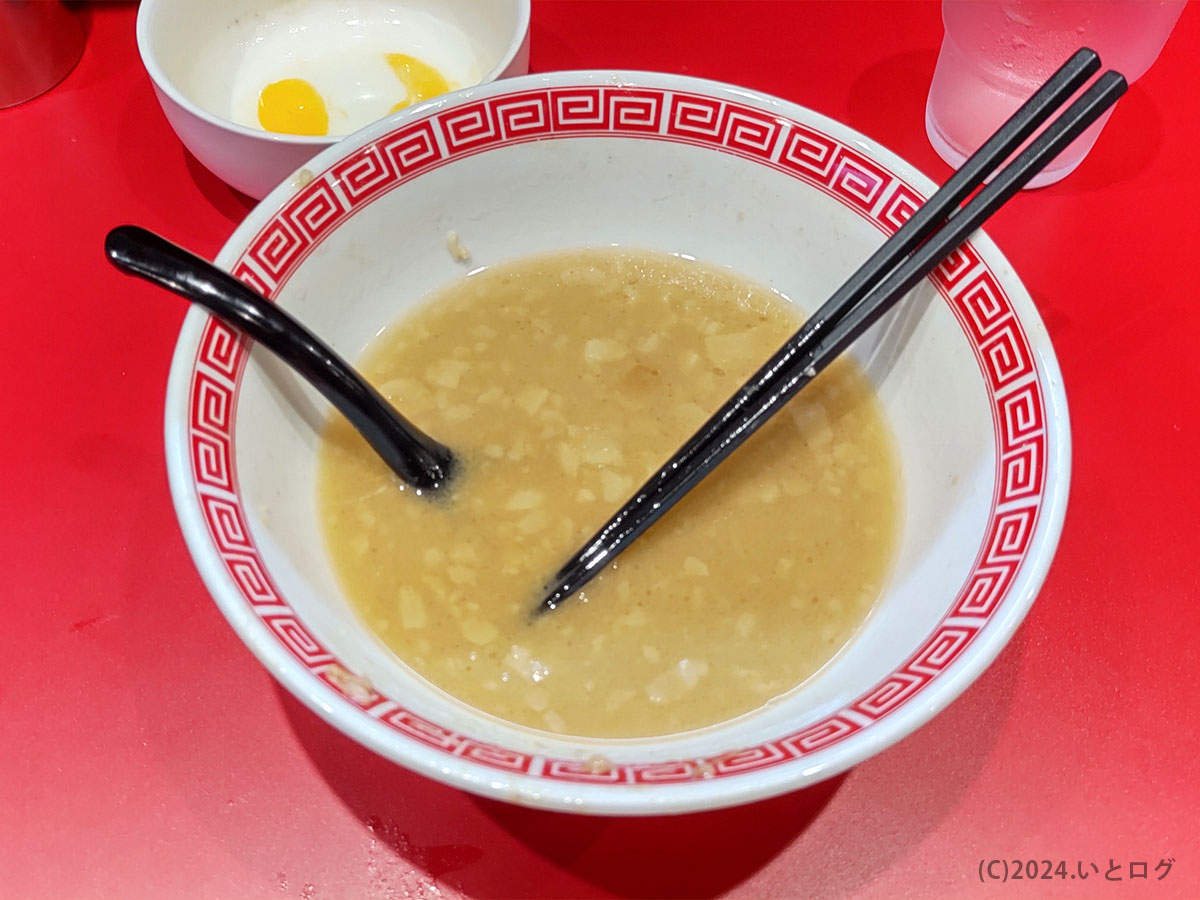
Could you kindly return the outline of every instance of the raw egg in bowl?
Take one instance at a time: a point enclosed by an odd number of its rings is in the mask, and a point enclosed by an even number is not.
[[[391,113],[448,92],[527,71],[529,0],[225,0],[142,0],[137,23],[138,47],[166,116],[187,148],[200,162],[236,189],[258,199],[301,166],[316,152],[352,132]]]

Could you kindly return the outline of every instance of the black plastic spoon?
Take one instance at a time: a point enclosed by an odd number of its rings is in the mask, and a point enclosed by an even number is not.
[[[106,255],[116,268],[169,290],[209,310],[226,323],[267,347],[313,386],[340,411],[402,480],[420,491],[436,491],[445,487],[458,465],[453,452],[406,420],[351,366],[289,314],[245,284],[205,260],[143,228],[127,225],[110,230],[105,242]]]

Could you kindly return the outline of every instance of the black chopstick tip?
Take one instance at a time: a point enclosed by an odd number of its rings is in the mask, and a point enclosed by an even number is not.
[[[566,578],[559,576],[556,581],[546,586],[542,594],[542,599],[532,610],[530,618],[535,619],[555,610],[567,601],[574,597],[578,597],[583,602],[587,602],[587,598],[582,592],[583,585],[578,577],[573,574]],[[583,583],[591,579],[584,578]]]
[[[536,618],[555,610],[569,597],[570,593],[566,586],[549,589],[542,599],[536,606],[533,611],[533,617]]]
[[[1115,70],[1108,70],[1097,80],[1100,82],[1106,82],[1112,85],[1111,89],[1116,91],[1118,96],[1124,94],[1128,89],[1129,85],[1127,80],[1123,74]]]

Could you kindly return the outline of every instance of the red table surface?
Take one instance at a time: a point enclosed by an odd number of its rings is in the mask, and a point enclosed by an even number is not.
[[[161,415],[167,369],[186,304],[114,273],[101,258],[102,235],[114,224],[137,221],[211,257],[250,206],[187,156],[163,117],[135,52],[133,4],[82,6],[89,33],[83,61],[56,90],[0,115],[3,408],[2,486],[4,616],[0,632],[0,897],[462,897],[727,896],[752,897],[1200,897],[1200,651],[1200,553],[1194,516],[1199,503],[1200,299],[1188,268],[1197,248],[1200,10],[1187,9],[1158,62],[1121,103],[1093,153],[1065,183],[1015,198],[988,227],[1031,291],[1054,339],[1069,395],[1074,442],[1072,497],[1058,554],[1037,604],[1007,650],[964,696],[918,733],[846,774],[804,791],[739,809],[655,820],[611,820],[533,812],[463,794],[389,764],[335,732],[277,687],[230,630],[203,588],[175,524],[164,473]],[[533,69],[623,67],[681,72],[734,82],[794,100],[861,129],[941,181],[948,173],[923,135],[923,103],[942,33],[935,2],[534,2]],[[981,884],[981,859],[1064,860],[1070,878]]]

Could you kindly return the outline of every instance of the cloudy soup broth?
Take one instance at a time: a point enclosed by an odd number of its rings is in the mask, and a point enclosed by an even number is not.
[[[360,362],[365,376],[414,423],[455,449],[463,463],[446,497],[432,500],[405,489],[340,415],[332,415],[323,435],[319,466],[319,515],[336,574],[363,620],[409,667],[453,697],[510,722],[556,733],[606,738],[651,736],[705,727],[754,710],[805,681],[837,654],[862,625],[883,589],[898,538],[901,498],[898,460],[890,429],[870,383],[852,360],[838,360],[583,590],[550,614],[531,616],[551,575],[802,322],[796,307],[776,293],[720,269],[664,254],[608,248],[557,253],[490,267],[450,285],[379,336]]]

